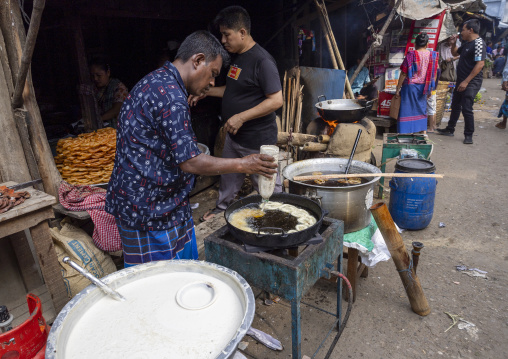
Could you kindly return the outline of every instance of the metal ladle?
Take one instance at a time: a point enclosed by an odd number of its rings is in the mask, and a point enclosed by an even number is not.
[[[354,144],[352,151],[349,158],[345,172],[345,174],[348,174],[350,169],[351,164],[359,141],[362,131],[362,129],[359,129]]]
[[[73,261],[67,256],[62,259],[62,262],[66,263],[94,284],[106,294],[112,298],[119,301],[126,301],[126,298],[116,291],[111,288],[105,283],[94,276],[89,272],[85,269]]]

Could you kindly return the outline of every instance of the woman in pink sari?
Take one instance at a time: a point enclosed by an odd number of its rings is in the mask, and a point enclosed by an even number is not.
[[[401,72],[397,86],[395,98],[401,96],[401,102],[399,116],[397,124],[398,133],[415,133],[427,130],[427,98],[436,87],[436,79],[439,55],[436,51],[429,51],[426,49],[429,38],[427,34],[423,32],[415,38],[415,49],[408,52],[400,68]]]

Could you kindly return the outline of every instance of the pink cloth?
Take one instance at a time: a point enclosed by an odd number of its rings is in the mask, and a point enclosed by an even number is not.
[[[418,68],[417,74],[412,77],[409,81],[410,84],[423,84],[426,82],[426,78],[427,70],[429,64],[431,52],[427,51],[419,51],[418,53],[420,60],[420,65]]]
[[[89,214],[94,224],[93,240],[95,245],[103,251],[112,252],[122,250],[122,244],[114,216],[105,212],[106,190],[98,187],[72,185],[62,180],[59,189],[59,200],[63,207],[71,211],[87,211]]]

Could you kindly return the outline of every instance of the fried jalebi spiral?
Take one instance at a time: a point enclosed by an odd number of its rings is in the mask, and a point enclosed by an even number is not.
[[[72,184],[79,185],[86,185],[110,182],[109,181],[113,169],[116,147],[116,130],[112,128],[103,128],[91,133],[81,134],[74,138],[61,139],[58,142],[56,150],[57,154],[54,159],[58,169],[64,180]]]

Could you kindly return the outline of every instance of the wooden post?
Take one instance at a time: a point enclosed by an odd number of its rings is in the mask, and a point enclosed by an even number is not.
[[[95,101],[92,90],[93,86],[90,76],[88,65],[85,52],[84,41],[81,27],[81,23],[79,15],[71,15],[69,10],[66,13],[68,27],[72,32],[75,44],[75,52],[78,65],[78,72],[80,85],[79,88],[79,95],[82,118],[83,118],[85,130],[87,132],[93,131],[103,127],[102,122],[97,110]]]
[[[14,117],[16,125],[21,142],[24,153],[25,158],[27,163],[31,179],[37,179],[41,178],[41,177],[30,142],[29,134],[26,123],[27,111],[23,109],[18,108],[14,110]],[[39,190],[44,191],[43,184],[38,184],[34,187]]]
[[[413,311],[421,316],[425,316],[429,314],[431,310],[424,293],[417,275],[414,269],[409,255],[402,239],[385,204],[382,202],[372,206],[370,210],[378,226],[388,248],[407,294]]]
[[[29,27],[22,55],[20,68],[19,68],[12,102],[13,108],[21,107],[23,102],[22,96],[22,92],[25,86],[25,83],[31,62],[33,51],[34,50],[43,10],[45,5],[45,0],[34,0],[32,13]]]
[[[23,94],[24,105],[27,111],[26,121],[33,153],[35,157],[43,183],[45,192],[58,198],[58,188],[61,181],[61,177],[56,167],[46,135],[42,120],[36,99],[30,72],[29,70]],[[19,71],[22,54],[22,49],[26,39],[26,35],[18,3],[13,1],[9,2],[0,1],[0,28],[3,34],[11,72],[14,82]],[[6,152],[0,151],[0,156]],[[30,179],[25,179],[18,182],[26,181]]]
[[[0,182],[12,181],[19,182],[25,182],[31,180],[20,137],[14,120],[14,116],[11,105],[11,100],[6,81],[6,77],[4,74],[3,66],[0,66],[0,126],[2,133],[2,138],[0,141]]]
[[[2,67],[7,85],[9,93],[11,95],[14,91],[14,87],[9,63],[8,56],[4,39],[2,32],[0,28],[0,64]]]

